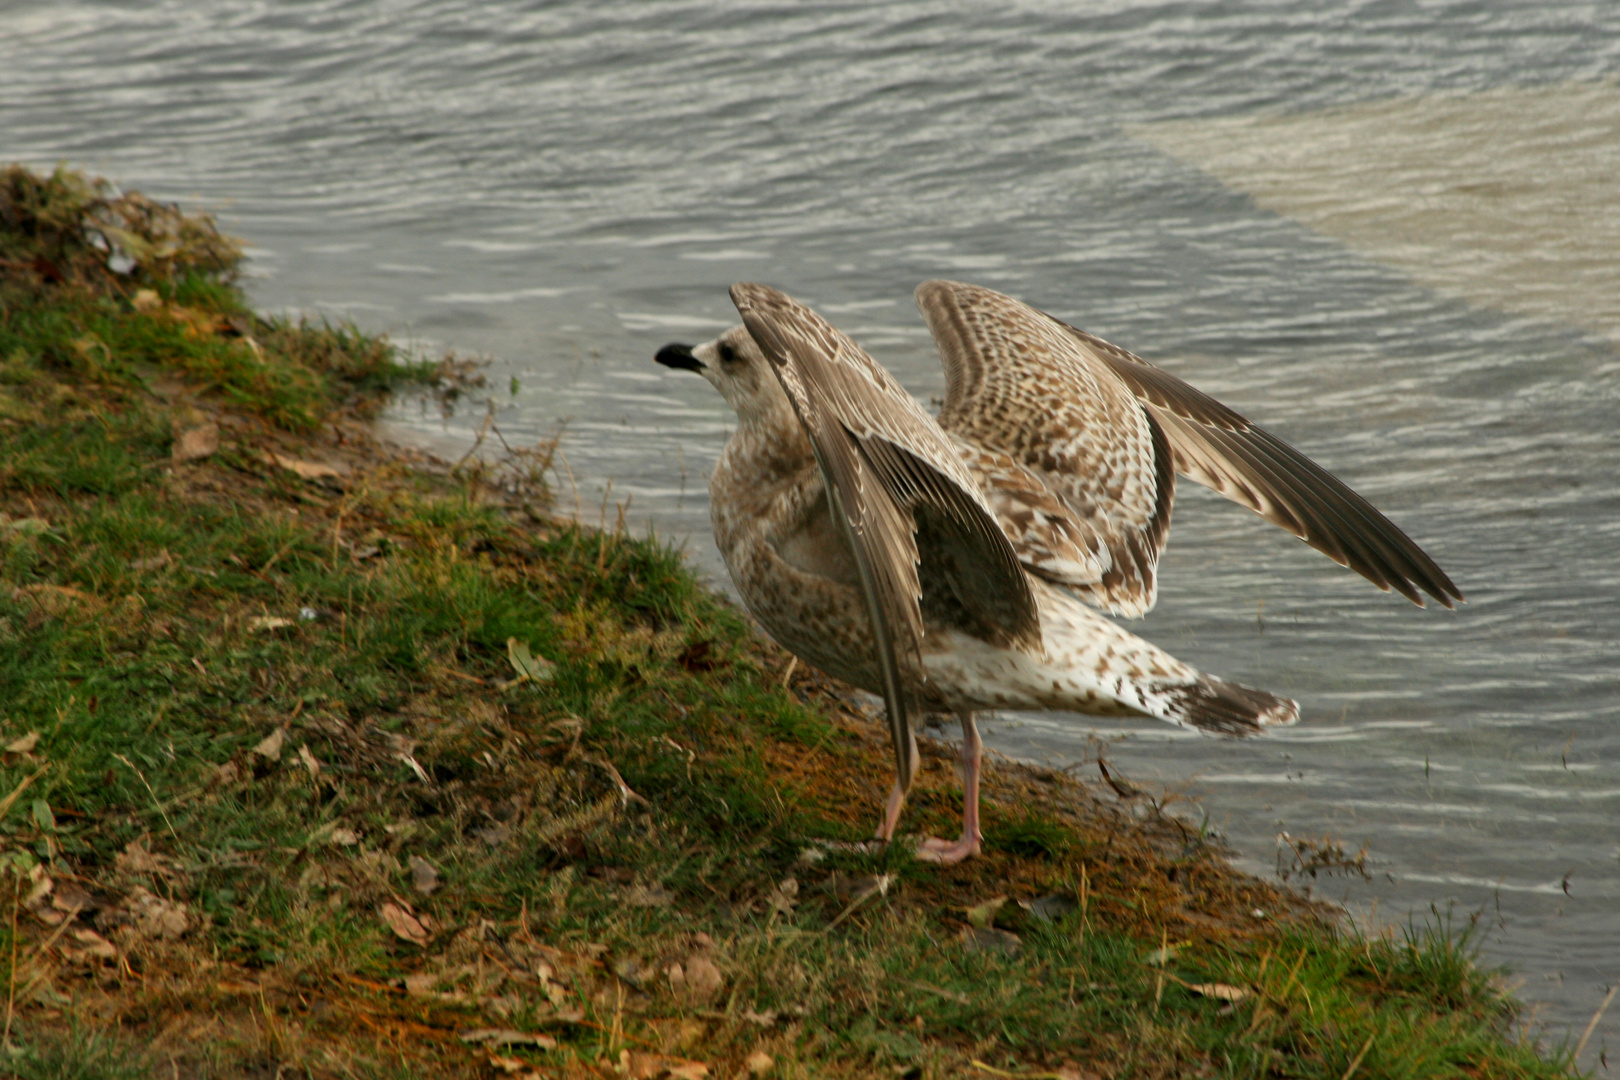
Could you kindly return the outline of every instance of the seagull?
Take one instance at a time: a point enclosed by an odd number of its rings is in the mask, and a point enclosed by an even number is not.
[[[928,414],[881,365],[812,309],[768,285],[741,282],[729,290],[743,323],[703,345],[668,344],[655,355],[660,365],[698,373],[716,388],[739,418],[710,479],[714,537],[744,604],[770,635],[801,660],[884,699],[897,770],[876,838],[892,842],[919,759],[912,723],[919,712],[954,712],[963,728],[963,829],[958,840],[921,839],[917,857],[948,865],[981,853],[978,785],[982,750],[974,714],[993,709],[1040,709],[1095,715],[1142,715],[1221,735],[1244,736],[1298,720],[1296,702],[1199,672],[1104,616],[1142,616],[1157,599],[1156,562],[1166,542],[1177,473],[1212,488],[1370,580],[1423,606],[1425,594],[1448,609],[1464,597],[1432,559],[1366,500],[1292,447],[1167,371],[1008,296],[979,286],[935,279],[917,287],[916,300],[945,364],[946,396],[937,418]]]

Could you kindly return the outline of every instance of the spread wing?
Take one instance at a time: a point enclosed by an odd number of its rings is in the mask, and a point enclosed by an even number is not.
[[[1042,323],[1041,333],[1024,332],[1044,340],[1055,330],[1073,343],[1060,351],[1059,376],[1067,393],[1085,392],[1086,386],[1063,374],[1078,360],[1094,381],[1112,375],[1162,432],[1175,470],[1209,487],[1288,531],[1386,591],[1393,589],[1422,607],[1424,592],[1448,608],[1464,598],[1453,583],[1425,552],[1367,501],[1314,462],[1241,415],[1174,376],[1120,348],[989,290],[946,282],[928,282],[918,289],[919,302],[937,338],[941,335],[929,308],[942,309],[939,322],[963,323],[966,317],[949,315],[953,309],[987,307],[1001,317]],[[1011,384],[1029,377],[1029,368],[1048,362],[1046,357],[1029,349],[1010,349],[980,335],[961,346],[964,386]],[[973,413],[972,400],[980,395],[966,394],[960,411]],[[948,383],[952,360],[947,354]]]
[[[1156,594],[1156,563],[1168,530],[1175,481],[1170,451],[1160,424],[1144,410],[1128,386],[1091,355],[1063,326],[1021,303],[992,290],[945,281],[929,281],[918,287],[916,298],[942,356],[948,381],[939,423],[948,432],[981,451],[978,471],[1020,557],[1031,571],[1075,591],[1115,614],[1140,615],[1152,607]]]
[[[809,438],[839,520],[853,549],[877,647],[900,784],[908,788],[911,778],[911,703],[906,684],[921,680],[920,647],[924,632],[919,561],[924,561],[930,588],[947,588],[974,631],[999,644],[1039,645],[1040,632],[1035,600],[1016,556],[970,473],[937,423],[867,354],[808,307],[767,286],[745,283],[732,286],[731,295],[750,333],[773,368]]]

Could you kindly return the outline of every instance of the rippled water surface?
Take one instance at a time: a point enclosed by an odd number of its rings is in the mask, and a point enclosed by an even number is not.
[[[1192,792],[1253,865],[1270,868],[1279,831],[1369,844],[1375,881],[1316,885],[1389,921],[1433,904],[1486,913],[1490,956],[1514,964],[1555,1037],[1582,1029],[1620,968],[1620,262],[1620,6],[1501,3],[1104,3],[691,5],[665,1],[535,6],[496,2],[104,3],[55,0],[0,12],[0,157],[48,165],[62,158],[155,194],[210,206],[254,245],[252,294],[263,307],[341,313],[420,345],[490,355],[500,425],[510,440],[566,432],[563,445],[584,516],[629,497],[631,517],[687,542],[699,565],[724,582],[707,530],[706,479],[732,418],[706,384],[650,363],[666,340],[700,340],[735,322],[724,288],[735,279],[765,280],[815,304],[927,399],[944,381],[909,294],[926,277],[968,279],[1013,293],[1169,367],[1297,444],[1373,499],[1445,566],[1471,601],[1456,613],[1415,610],[1189,482],[1183,485],[1157,609],[1137,629],[1191,663],[1301,700],[1300,726],[1254,743],[1214,742],[1159,725],[1006,715],[988,726],[993,747],[1032,759],[1081,762],[1094,732],[1135,780]],[[481,411],[450,419],[402,406],[391,421],[403,436],[459,454]],[[1617,1008],[1587,1051],[1620,1042]]]

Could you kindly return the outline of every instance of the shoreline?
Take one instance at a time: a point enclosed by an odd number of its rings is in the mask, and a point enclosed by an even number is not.
[[[1513,1027],[1517,1006],[1472,960],[1468,931],[1441,924],[1368,939],[1285,887],[1237,872],[1218,843],[1137,792],[1001,760],[986,768],[986,855],[949,869],[918,865],[901,850],[859,851],[889,779],[883,727],[839,688],[757,637],[741,614],[697,584],[675,551],[617,530],[591,530],[550,514],[545,445],[456,466],[377,440],[368,422],[391,389],[453,386],[452,369],[403,362],[386,342],[342,325],[266,321],[251,312],[233,276],[241,252],[208,221],[128,195],[110,199],[84,177],[7,171],[0,198],[0,701],[0,832],[11,1065],[18,1076],[219,1076],[297,1068],[316,1076],[937,1076],[1412,1075],[1574,1075],[1567,1051],[1545,1058]],[[908,824],[943,831],[958,797],[951,750],[928,739]]]

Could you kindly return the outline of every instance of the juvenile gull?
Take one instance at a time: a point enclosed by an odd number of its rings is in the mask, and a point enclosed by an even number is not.
[[[746,606],[779,643],[817,668],[884,697],[898,771],[877,836],[891,840],[918,760],[911,719],[919,711],[953,711],[963,724],[963,833],[957,841],[923,840],[920,856],[949,864],[979,852],[978,782],[981,748],[973,713],[994,708],[1047,709],[1099,715],[1143,715],[1237,737],[1298,719],[1296,702],[1200,673],[1096,612],[1137,617],[1152,608],[1178,471],[1247,507],[1372,581],[1423,606],[1423,592],[1448,608],[1463,597],[1435,562],[1370,504],[1293,448],[1162,369],[1000,293],[958,282],[929,281],[915,295],[946,366],[946,400],[936,420],[856,344],[803,304],[767,286],[744,283],[730,289],[744,324],[701,346],[665,345],[656,361],[703,375],[740,418],[711,478],[711,513],[717,544]]]

